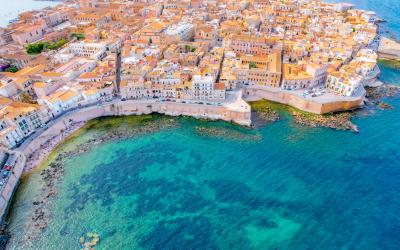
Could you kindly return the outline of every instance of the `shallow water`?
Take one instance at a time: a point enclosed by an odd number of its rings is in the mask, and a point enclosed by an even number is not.
[[[140,135],[129,139],[119,140],[95,146],[90,152],[70,159],[66,162],[65,175],[58,185],[59,194],[50,204],[54,216],[48,228],[39,240],[29,247],[18,242],[24,233],[25,220],[31,215],[31,204],[37,194],[36,190],[40,186],[39,175],[35,173],[26,179],[20,189],[13,209],[11,226],[13,234],[11,249],[79,249],[79,237],[88,232],[100,233],[99,249],[276,249],[397,249],[400,244],[400,220],[397,215],[400,208],[400,198],[398,194],[400,173],[399,130],[400,99],[394,98],[385,100],[396,108],[392,110],[375,110],[373,115],[359,115],[353,120],[360,128],[360,134],[320,128],[309,128],[295,125],[285,113],[280,121],[251,130],[222,122],[197,121],[190,118],[174,118],[174,127]],[[84,141],[127,126],[123,120],[113,123],[111,119],[109,125],[93,127],[65,145],[68,150],[78,146]],[[383,68],[386,77],[381,80],[397,82],[399,75],[395,69]],[[154,116],[149,124],[158,122],[161,116]],[[129,126],[140,126],[140,122]]]
[[[361,111],[352,121],[361,129],[359,134],[320,128],[311,128],[295,125],[287,114],[282,114],[282,120],[250,130],[222,122],[208,122],[185,118],[174,118],[173,127],[95,146],[88,153],[69,159],[65,165],[65,175],[58,185],[58,196],[49,203],[54,217],[44,234],[30,246],[19,242],[25,233],[24,228],[32,213],[32,202],[37,199],[41,183],[39,174],[32,174],[24,179],[18,191],[11,216],[11,229],[13,236],[9,249],[80,249],[79,237],[88,232],[97,232],[100,236],[99,249],[400,249],[400,195],[400,151],[400,97],[384,100],[393,106],[393,110],[373,110],[373,115],[364,115]],[[123,120],[111,121],[108,126],[96,126],[82,132],[81,136],[69,141],[59,150],[69,150],[80,146],[86,140],[123,128],[137,128],[140,124],[132,124]],[[391,10],[399,1],[357,1],[361,6],[387,8],[374,10],[387,16],[382,16],[393,24],[388,25],[397,35],[398,14]],[[400,80],[400,70],[382,66],[382,81],[398,84]],[[162,117],[154,116],[147,125],[159,122]]]

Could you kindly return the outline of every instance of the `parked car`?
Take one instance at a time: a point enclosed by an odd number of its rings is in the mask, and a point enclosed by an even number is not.
[[[5,172],[4,171],[2,175],[3,179],[4,179],[8,177],[10,173],[11,172],[6,171]]]

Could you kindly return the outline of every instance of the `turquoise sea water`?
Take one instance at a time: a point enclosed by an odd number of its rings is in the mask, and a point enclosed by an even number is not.
[[[374,110],[372,115],[361,112],[352,120],[361,129],[358,134],[321,128],[310,128],[293,124],[290,117],[283,113],[280,121],[250,130],[222,122],[208,122],[185,118],[173,118],[173,127],[125,139],[94,146],[90,152],[67,160],[63,179],[57,184],[58,196],[49,203],[53,215],[48,228],[40,238],[28,246],[20,242],[25,233],[24,228],[32,213],[32,201],[36,200],[40,186],[40,174],[33,174],[24,180],[18,191],[11,217],[10,229],[13,235],[9,249],[80,249],[79,237],[88,232],[97,232],[100,236],[100,242],[96,249],[400,249],[400,151],[400,97],[385,99],[394,110]],[[374,3],[359,1],[360,7],[371,8],[388,16],[384,18],[399,25],[399,15],[389,8],[399,3],[393,0]],[[400,70],[382,66],[382,81],[400,84]],[[70,141],[65,147],[78,147],[84,141],[104,133],[102,129],[91,129],[77,139]],[[389,28],[394,33],[398,35],[400,30]],[[163,119],[154,115],[153,122]]]

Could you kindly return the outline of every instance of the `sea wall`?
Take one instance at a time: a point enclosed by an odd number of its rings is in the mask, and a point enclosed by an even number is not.
[[[384,37],[382,37],[379,46],[378,51],[378,55],[380,59],[400,60],[400,43],[397,42],[397,41]]]
[[[324,99],[324,97],[318,98],[305,98],[296,94],[286,91],[282,91],[273,89],[252,87],[254,88],[248,88],[245,90],[246,96],[245,94],[244,98],[250,100],[263,99],[280,103],[292,106],[298,109],[308,112],[316,114],[323,114],[335,112],[355,109],[363,105],[364,94],[357,97],[352,98],[338,97],[332,98],[328,98]]]
[[[28,156],[30,155],[40,148],[47,142],[67,129],[73,124],[79,123],[83,124],[88,121],[97,118],[105,116],[114,116],[135,115],[150,114],[155,112],[173,116],[177,116],[181,115],[190,116],[197,118],[204,118],[214,120],[222,120],[230,122],[234,122],[238,124],[248,126],[251,124],[250,113],[250,108],[246,111],[233,109],[229,107],[224,106],[206,105],[168,102],[140,101],[129,100],[127,101],[122,101],[112,102],[76,110],[66,114],[57,119],[45,130],[28,143],[22,149],[23,153]]]

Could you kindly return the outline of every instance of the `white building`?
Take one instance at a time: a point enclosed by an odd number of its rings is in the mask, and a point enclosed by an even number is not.
[[[22,142],[24,138],[22,134],[19,131],[16,126],[2,127],[2,125],[0,125],[1,129],[0,130],[0,144],[10,149],[15,148],[18,144]]]
[[[101,43],[90,43],[84,42],[80,42],[72,43],[68,46],[69,52],[75,55],[76,56],[83,57],[87,57],[93,59],[99,60],[105,57],[106,55],[107,47],[105,44]]]
[[[337,95],[346,96],[348,97],[357,95],[363,87],[362,86],[362,77],[358,75],[335,71],[336,72],[329,73],[327,79],[326,84],[326,88],[331,92]]]
[[[121,81],[120,88],[121,99],[139,99],[143,98],[144,94],[144,86],[143,82],[131,81]]]
[[[94,60],[83,58],[75,58],[70,61],[55,69],[55,73],[59,73],[62,77],[64,79],[68,81],[72,80],[84,73],[90,72],[97,67],[97,62]]]
[[[324,84],[326,80],[327,74],[327,65],[320,65],[312,63],[308,63],[306,67],[306,73],[312,76],[312,81],[310,85],[310,87],[311,87]]]
[[[40,105],[44,105],[47,106],[53,117],[63,113],[64,112],[71,109],[75,108],[79,106],[79,103],[83,98],[80,92],[79,93],[76,89],[70,88],[65,86],[65,87],[59,89],[52,94],[43,98],[37,100]]]
[[[224,83],[215,83],[215,77],[208,75],[194,75],[192,79],[193,99],[197,100],[212,101],[221,101],[225,99],[225,97],[226,91]]]
[[[194,75],[192,79],[193,97],[194,99],[203,100],[207,100],[212,99],[212,94],[215,81],[215,79],[213,76],[203,75]]]
[[[46,122],[48,121],[48,117],[41,111],[39,106],[34,104],[30,104],[18,102],[12,102],[0,110],[0,143],[9,148],[12,148],[18,145],[25,138],[32,134]]]
[[[0,96],[8,97],[12,97],[16,95],[18,93],[18,89],[16,84],[11,78],[5,77],[0,80]]]
[[[165,35],[172,37],[176,37],[177,38],[181,41],[187,41],[193,38],[194,36],[194,25],[190,23],[184,22],[182,22],[175,25],[173,25],[169,27],[164,31]]]
[[[107,56],[107,51],[115,48],[120,45],[117,41],[108,45],[104,43],[95,43],[80,41],[73,43],[69,43],[67,47],[61,50],[53,57],[53,61],[57,63],[65,63],[69,61],[75,57],[82,57],[95,60],[101,60]]]

